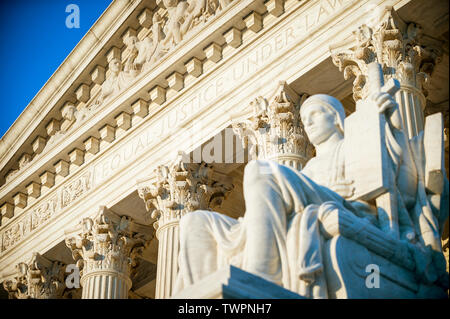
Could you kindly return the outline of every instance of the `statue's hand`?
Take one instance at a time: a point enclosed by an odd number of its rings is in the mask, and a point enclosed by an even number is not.
[[[389,124],[394,128],[398,130],[402,130],[402,122],[397,102],[394,99],[390,93],[380,92],[372,95],[372,100],[377,104],[379,113],[384,113]]]
[[[372,99],[377,105],[379,109],[379,113],[383,113],[387,110],[389,110],[394,109],[397,105],[397,103],[392,96],[388,93],[383,92],[379,92],[372,95]]]
[[[349,198],[353,196],[355,191],[355,187],[353,185],[354,181],[340,181],[340,182],[330,186],[331,191],[332,190],[344,198]]]

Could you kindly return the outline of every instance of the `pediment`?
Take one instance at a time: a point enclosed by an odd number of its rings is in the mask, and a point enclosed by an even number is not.
[[[115,1],[106,10],[34,98],[0,141],[0,189],[21,177],[29,167],[40,160],[42,168],[30,170],[31,174],[41,174],[49,170],[54,173],[55,160],[69,161],[73,149],[84,148],[85,139],[93,135],[97,138],[101,138],[100,127],[85,124],[101,113],[105,106],[130,87],[140,78],[157,68],[164,72],[151,84],[152,88],[136,92],[136,102],[140,103],[133,111],[130,106],[117,112],[113,116],[121,116],[120,123],[126,126],[130,119],[128,115],[133,112],[143,114],[148,112],[148,102],[152,101],[160,104],[165,101],[165,89],[169,86],[175,89],[180,89],[182,85],[180,78],[192,64],[195,73],[199,65],[195,63],[205,57],[204,45],[208,42],[200,41],[200,46],[191,46],[188,51],[193,52],[200,58],[193,59],[190,65],[174,64],[170,71],[160,66],[181,47],[187,47],[191,39],[197,36],[204,27],[234,8],[238,3],[230,0],[190,1],[141,0],[132,2],[122,1]],[[85,134],[72,139],[73,144],[70,149],[60,150],[61,154],[54,151],[62,142],[71,139],[75,132],[86,130]],[[250,12],[259,5],[262,5],[262,1],[243,1],[251,4],[243,7],[245,12]],[[110,118],[98,125],[117,127],[117,118]],[[235,22],[222,24],[218,34],[222,35],[224,26],[228,28]],[[224,39],[220,37],[215,45],[224,44]],[[57,160],[50,153],[60,156]],[[215,46],[210,51],[215,55]]]

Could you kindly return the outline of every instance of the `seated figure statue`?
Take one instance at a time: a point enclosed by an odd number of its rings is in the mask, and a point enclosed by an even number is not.
[[[129,67],[129,69],[125,70],[122,68],[122,64],[121,60],[117,58],[112,58],[108,65],[110,72],[110,76],[104,81],[101,87],[101,93],[99,97],[96,102],[97,105],[102,103],[103,101],[127,87],[131,83],[137,73]]]
[[[179,272],[175,288],[176,293],[218,269],[230,264],[305,296],[315,298],[327,298],[328,294],[322,254],[324,230],[320,223],[334,214],[348,214],[382,231],[377,216],[375,205],[351,198],[355,192],[351,181],[346,180],[344,160],[344,109],[338,100],[328,95],[318,94],[310,97],[301,105],[300,114],[306,132],[311,143],[315,146],[316,154],[301,171],[267,160],[250,161],[245,168],[243,186],[246,211],[244,216],[237,220],[212,211],[196,211],[185,215],[180,221],[180,241]],[[411,247],[421,243],[408,212],[416,205],[417,173],[411,152],[402,152],[403,158],[394,168],[397,181],[400,205],[406,209],[399,209],[400,240]],[[398,124],[398,105],[388,93],[379,93],[372,98],[387,118],[394,139],[391,143],[400,143],[400,148],[405,146]]]

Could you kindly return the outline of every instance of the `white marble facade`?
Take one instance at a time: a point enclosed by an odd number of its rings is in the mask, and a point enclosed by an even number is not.
[[[213,285],[224,281],[241,296],[287,297],[298,295],[308,298],[440,298],[448,296],[448,5],[445,1],[387,0],[141,0],[132,2],[117,0],[112,3],[0,141],[0,268],[1,298],[137,299],[146,298],[222,298],[228,293]],[[378,284],[369,270],[376,267],[380,273],[378,290],[368,286]]]

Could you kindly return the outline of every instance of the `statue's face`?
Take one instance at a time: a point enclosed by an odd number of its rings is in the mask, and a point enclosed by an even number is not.
[[[328,139],[330,136],[339,131],[336,125],[336,115],[329,110],[325,107],[318,103],[309,106],[303,111],[301,113],[301,118],[306,132],[310,141],[314,146],[319,145]]]
[[[127,39],[126,43],[127,42],[126,44],[129,46],[135,45],[138,41],[138,38],[135,36],[131,36]]]
[[[116,73],[120,72],[121,63],[120,60],[116,59],[113,59],[109,64],[109,66],[110,70],[114,73]]]

